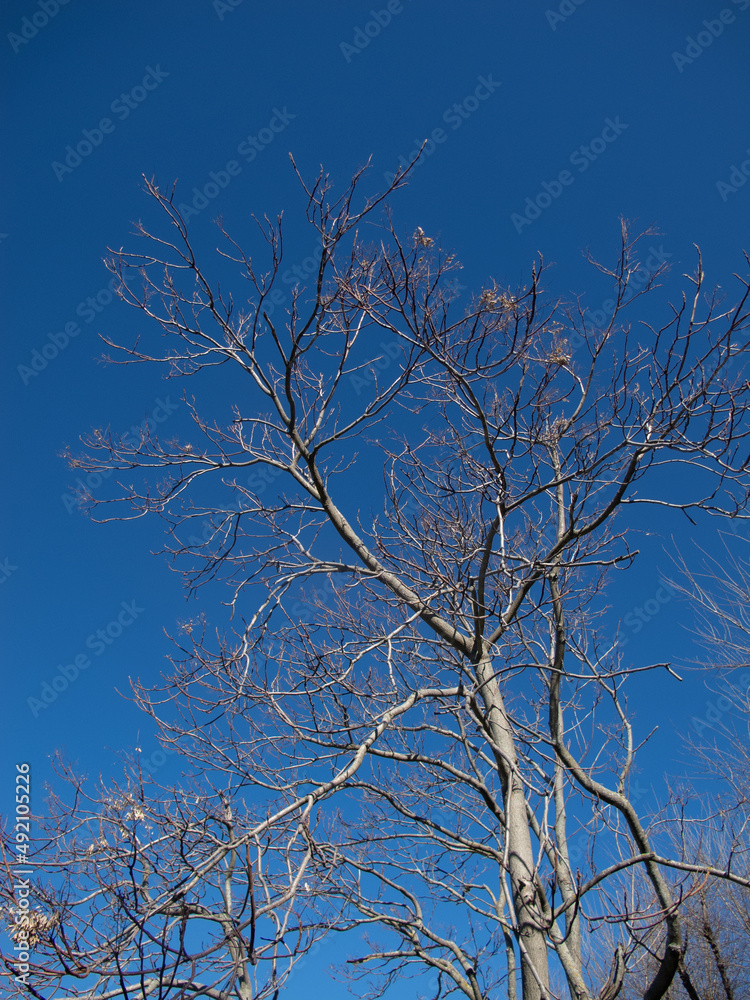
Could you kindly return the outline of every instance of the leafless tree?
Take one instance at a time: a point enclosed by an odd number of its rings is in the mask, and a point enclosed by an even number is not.
[[[200,799],[173,830],[163,826],[182,810],[179,791],[160,805],[156,851],[181,860],[147,902],[119,907],[117,869],[98,871],[104,882],[89,928],[117,917],[122,934],[152,942],[148,986],[118,993],[104,955],[99,961],[107,993],[67,985],[70,996],[251,996],[244,970],[252,960],[249,876],[260,877],[266,836],[273,842],[264,916],[277,928],[267,939],[269,962],[279,961],[283,906],[300,903],[302,879],[311,903],[295,917],[295,933],[346,932],[360,944],[346,965],[360,996],[381,996],[395,979],[413,975],[432,998],[455,993],[477,1000],[523,997],[613,1000],[654,933],[660,949],[643,997],[656,1000],[669,990],[683,954],[679,886],[696,873],[745,882],[701,860],[685,863],[629,798],[629,780],[642,738],[630,722],[624,695],[629,675],[670,665],[630,662],[601,628],[605,576],[633,564],[628,512],[645,503],[688,518],[747,517],[748,386],[736,361],[746,350],[748,280],[730,307],[706,290],[700,257],[686,298],[634,332],[626,321],[659,284],[660,270],[635,283],[639,245],[624,226],[615,266],[594,265],[614,288],[616,309],[605,329],[593,329],[581,304],[564,305],[547,294],[541,260],[523,288],[488,285],[469,303],[457,302],[452,278],[459,263],[420,228],[407,240],[375,212],[407,176],[405,170],[386,193],[357,208],[362,172],[335,202],[324,174],[304,190],[320,261],[308,287],[295,286],[282,323],[269,308],[283,273],[282,221],[261,223],[270,263],[264,274],[226,231],[218,265],[250,281],[250,300],[238,306],[200,262],[172,194],[146,183],[169,225],[161,235],[139,225],[144,251],[112,256],[122,296],[153,322],[154,343],[109,344],[123,363],[162,363],[169,378],[191,378],[190,425],[171,441],[144,430],[139,441],[96,430],[71,462],[80,470],[116,470],[120,492],[90,500],[99,519],[162,513],[191,591],[210,581],[224,581],[233,623],[213,633],[203,621],[190,622],[177,637],[173,671],[158,690],[135,684],[135,699],[190,766]],[[176,944],[186,909],[201,906],[202,880],[212,887],[216,953]],[[67,923],[77,888],[42,903],[43,919]],[[49,924],[45,947],[64,966],[62,932]],[[75,800],[56,823],[68,831],[82,806]],[[214,994],[197,982],[201,963],[214,971]],[[69,857],[82,865],[83,842],[67,839]],[[143,864],[127,892],[142,899]],[[188,885],[182,902],[169,902],[171,886]]]
[[[695,996],[737,1000],[750,991],[750,961],[747,954],[747,943],[750,938],[750,891],[723,879],[708,880],[702,876],[683,911],[686,945],[675,996],[694,1000]],[[707,837],[705,831],[700,839],[702,850],[690,856],[694,859],[704,859],[708,849],[712,849],[712,863],[747,874],[750,842],[746,833],[739,841],[723,822],[717,825],[713,837]]]
[[[700,570],[690,570],[684,561],[680,562],[682,590],[690,599],[697,618],[696,633],[703,651],[699,666],[712,668],[707,683],[706,712],[695,719],[686,743],[694,777],[692,791],[700,804],[699,811],[682,809],[679,823],[672,826],[673,837],[679,831],[681,855],[705,859],[710,857],[727,870],[747,875],[750,871],[750,616],[750,567],[747,530],[743,523],[730,522],[719,557],[706,553]],[[699,995],[734,1000],[750,992],[750,956],[746,947],[750,936],[750,893],[726,881],[701,882],[685,917],[691,942],[684,963]],[[690,989],[683,975],[684,988]]]
[[[91,795],[85,782],[60,761],[61,784],[74,793],[73,801],[63,802],[52,794],[33,858],[36,879],[21,879],[13,862],[13,839],[4,852],[3,898],[10,936],[17,949],[3,956],[9,996],[118,998],[167,997],[208,997],[217,1000],[277,997],[293,968],[324,930],[306,887],[319,865],[313,858],[304,812],[283,810],[254,823],[244,808],[239,816],[224,791],[201,794],[183,784],[179,791],[159,787],[133,763],[124,783],[111,782]],[[19,970],[19,950],[31,954]]]
[[[704,551],[700,569],[678,552],[675,561],[678,572],[670,585],[688,599],[697,649],[702,652],[693,659],[706,679],[706,698],[700,699],[689,729],[684,735],[686,773],[675,781],[674,799],[662,822],[665,834],[672,840],[674,855],[696,869],[691,881],[683,883],[681,911],[685,942],[684,954],[670,995],[677,1000],[694,1000],[707,997],[734,1000],[750,993],[750,957],[746,946],[750,936],[750,893],[740,880],[706,878],[705,869],[711,866],[742,878],[750,875],[750,619],[747,614],[750,595],[747,524],[730,520],[717,553]],[[645,970],[632,976],[624,995],[636,998]]]
[[[750,938],[750,834],[747,804],[747,781],[744,777],[739,802],[735,795],[738,772],[742,766],[735,754],[734,765],[727,773],[719,769],[729,756],[727,752],[708,760],[709,769],[701,772],[693,785],[682,788],[661,824],[673,847],[672,854],[691,876],[683,880],[679,888],[681,918],[683,926],[683,952],[674,982],[668,994],[674,1000],[737,1000],[750,991],[750,958],[747,952],[747,942]],[[632,967],[623,992],[623,1000],[635,1000],[643,995],[644,986],[653,970],[664,938],[663,927],[651,927],[642,940],[643,952],[639,962]],[[709,748],[704,744],[697,748],[693,760],[698,767],[709,757]]]

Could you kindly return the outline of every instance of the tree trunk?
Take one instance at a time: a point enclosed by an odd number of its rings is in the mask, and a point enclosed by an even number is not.
[[[508,864],[521,953],[522,987],[522,1000],[548,1000],[549,980],[546,935],[541,923],[541,909],[536,900],[535,858],[527,816],[527,803],[519,771],[515,745],[503,700],[490,658],[485,653],[477,666],[477,677],[486,711],[485,720],[503,782]]]

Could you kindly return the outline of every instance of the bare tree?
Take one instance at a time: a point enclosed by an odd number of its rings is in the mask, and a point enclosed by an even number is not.
[[[737,1000],[748,993],[750,986],[750,962],[747,955],[747,942],[750,938],[750,892],[722,879],[707,881],[703,878],[690,897],[683,911],[686,943],[685,955],[680,969],[678,997],[716,997],[725,1000]],[[739,871],[748,872],[748,837],[739,845],[735,842],[732,847],[741,847],[736,858],[726,848],[730,842],[726,828],[719,827],[719,836],[713,838],[713,848],[724,847],[724,851],[714,854],[712,862]],[[706,856],[704,850],[697,858]]]
[[[61,763],[58,774],[75,798],[65,803],[52,794],[33,862],[37,877],[29,894],[12,866],[12,854],[5,849],[3,894],[10,935],[17,949],[3,957],[10,995],[97,997],[208,997],[218,1000],[274,997],[323,929],[303,888],[317,867],[305,829],[305,812],[284,818],[284,810],[250,824],[246,810],[238,816],[225,792],[197,794],[185,784],[179,790],[159,788],[132,764],[125,783],[112,782],[92,795],[82,779]],[[34,956],[20,971],[18,949]]]
[[[719,557],[705,553],[701,570],[691,570],[683,560],[678,560],[684,594],[688,596],[697,619],[696,635],[704,652],[698,664],[710,668],[705,714],[693,719],[693,730],[685,739],[694,778],[680,802],[679,820],[671,830],[682,856],[710,860],[728,871],[747,876],[750,872],[750,618],[747,611],[750,598],[750,567],[747,532],[732,522],[724,536],[724,548]],[[708,882],[702,878],[697,881],[684,917],[690,942],[686,951],[682,981],[687,996],[691,985],[698,995],[733,1000],[750,992],[750,957],[746,949],[750,934],[750,892],[724,880]]]
[[[692,760],[696,766],[708,765],[690,784],[681,789],[661,825],[672,845],[672,853],[683,870],[693,874],[679,886],[680,912],[683,928],[683,952],[674,983],[669,993],[673,1000],[702,1000],[707,997],[734,1000],[747,995],[750,988],[750,959],[747,953],[747,942],[750,937],[750,842],[746,776],[739,775],[748,762],[746,744],[724,772],[730,755],[726,750],[713,757],[706,743],[696,747]],[[650,927],[642,940],[643,958],[631,969],[622,1000],[640,997],[648,977],[654,968],[664,935],[661,927]]]
[[[705,679],[708,698],[699,700],[703,708],[694,712],[690,728],[682,736],[686,752],[687,774],[674,779],[674,798],[661,823],[676,858],[695,871],[693,877],[681,885],[681,913],[684,931],[684,952],[670,996],[678,1000],[710,997],[733,1000],[750,992],[750,959],[746,947],[750,936],[750,893],[744,883],[750,873],[750,621],[748,614],[750,586],[746,523],[730,521],[717,555],[704,551],[700,569],[678,552],[675,561],[678,572],[669,585],[688,599],[696,644],[703,653],[693,658]],[[646,967],[632,973],[624,998],[638,997],[653,956],[642,963]],[[657,927],[645,951],[654,954],[661,938]],[[714,868],[730,877],[707,878],[707,869]]]
[[[162,513],[191,592],[208,581],[226,581],[233,624],[215,633],[194,621],[178,637],[173,672],[157,691],[135,684],[135,698],[191,767],[200,798],[185,823],[201,848],[181,847],[179,830],[160,840],[191,871],[179,912],[117,910],[113,893],[89,927],[117,912],[125,935],[149,935],[164,962],[139,993],[108,985],[115,972],[101,959],[106,991],[66,984],[71,996],[251,996],[240,972],[251,959],[247,888],[253,854],[271,837],[275,850],[264,916],[280,927],[279,907],[310,898],[295,920],[295,934],[352,931],[360,949],[346,963],[360,995],[381,996],[396,977],[429,975],[428,996],[458,993],[477,1000],[503,995],[531,1000],[561,996],[612,1000],[655,932],[660,949],[643,997],[658,1000],[673,982],[683,951],[679,884],[698,870],[714,878],[726,873],[659,852],[669,846],[629,798],[629,779],[640,743],[626,711],[623,689],[633,672],[671,669],[668,664],[630,663],[599,628],[607,571],[631,566],[637,554],[628,544],[628,507],[646,503],[689,517],[748,517],[746,459],[750,389],[736,368],[748,322],[748,280],[730,308],[705,291],[700,257],[688,297],[634,334],[625,320],[658,284],[661,270],[636,283],[638,244],[625,225],[615,267],[595,266],[613,284],[617,308],[605,329],[593,329],[582,306],[559,303],[544,291],[541,261],[523,289],[489,285],[467,305],[456,303],[451,279],[458,262],[420,228],[406,241],[386,217],[375,243],[360,235],[385,197],[404,183],[405,170],[386,193],[355,209],[362,173],[335,202],[325,175],[303,188],[321,259],[309,287],[295,287],[282,325],[268,307],[284,261],[281,223],[262,223],[270,267],[264,274],[226,231],[220,263],[250,280],[251,300],[238,307],[200,263],[172,195],[146,183],[170,227],[164,236],[138,225],[147,249],[112,257],[122,296],[153,322],[154,344],[110,345],[124,362],[162,363],[169,377],[191,377],[190,428],[174,440],[118,438],[107,429],[90,434],[74,468],[116,470],[121,492],[91,501],[99,519]],[[178,934],[184,909],[199,906],[202,883],[235,887],[213,912],[224,955],[165,943],[166,923]],[[226,978],[209,993],[197,973],[203,963]],[[63,966],[60,932],[49,924],[45,946]],[[67,831],[81,807],[75,800],[56,823]],[[41,907],[47,918],[72,903],[57,896]],[[277,928],[268,938],[272,962],[286,939]],[[83,844],[66,840],[78,860]]]
[[[683,788],[660,824],[663,834],[672,843],[672,863],[691,875],[682,880],[676,891],[683,931],[683,947],[675,979],[667,995],[674,1000],[734,1000],[747,995],[750,984],[750,964],[747,953],[747,943],[750,932],[750,841],[747,828],[747,816],[738,817],[729,799],[699,790],[699,786]],[[658,924],[645,927],[640,935],[623,989],[622,1000],[635,1000],[642,997],[657,966],[664,943],[665,929]],[[714,781],[722,781],[722,776],[716,775]]]

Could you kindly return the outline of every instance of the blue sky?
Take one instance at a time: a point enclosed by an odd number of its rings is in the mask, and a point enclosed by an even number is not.
[[[124,698],[130,675],[155,680],[171,647],[164,633],[194,613],[159,548],[164,540],[159,522],[94,525],[69,500],[76,478],[59,455],[91,426],[178,428],[186,416],[174,383],[163,383],[158,371],[101,366],[99,333],[116,339],[134,332],[141,320],[113,298],[102,261],[108,247],[133,246],[132,220],[156,218],[141,187],[142,174],[176,186],[198,248],[208,255],[218,242],[212,220],[220,212],[235,235],[255,241],[249,215],[286,211],[294,261],[303,262],[313,248],[300,222],[303,200],[287,154],[310,179],[322,163],[339,185],[371,157],[371,191],[427,138],[426,155],[392,205],[396,224],[406,233],[420,225],[460,256],[467,290],[492,278],[509,285],[525,280],[537,252],[556,264],[549,279],[558,295],[585,294],[589,309],[606,311],[607,287],[582,259],[583,248],[611,261],[617,253],[620,215],[660,231],[647,241],[651,254],[671,264],[660,306],[695,266],[694,242],[700,245],[709,282],[730,285],[748,242],[750,151],[750,0],[646,2],[482,2],[274,3],[249,0],[132,0],[127,4],[8,0],[2,5],[3,160],[0,256],[4,294],[5,535],[0,553],[6,711],[2,739],[8,790],[13,761],[30,760],[37,789],[50,775],[49,755],[61,747],[91,773],[112,771],[116,755],[139,743],[148,754],[158,749],[143,718]],[[620,620],[635,661],[689,657],[684,606],[660,585],[671,535],[686,543],[686,523],[646,518],[640,567],[612,587],[613,624]],[[676,735],[714,698],[695,677],[679,688],[665,679],[663,689],[638,708],[643,732],[662,724],[651,759],[656,777],[668,766]],[[33,705],[61,670],[80,674],[44,709]],[[702,526],[699,536],[713,546],[713,535]]]

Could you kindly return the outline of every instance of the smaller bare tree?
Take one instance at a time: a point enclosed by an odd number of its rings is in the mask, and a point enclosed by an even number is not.
[[[27,974],[18,975],[18,956],[11,948],[4,956],[7,997],[83,996],[90,1000],[205,997],[214,1000],[262,1000],[277,996],[294,969],[326,927],[309,884],[322,876],[312,852],[305,804],[294,801],[270,814],[249,808],[240,792],[231,797],[225,790],[191,789],[184,778],[179,789],[161,787],[143,776],[136,761],[129,764],[124,783],[110,782],[95,791],[60,760],[55,772],[68,792],[67,802],[51,793],[28,862],[36,872],[27,905],[18,893],[23,887],[11,869],[8,842],[3,849],[5,876],[0,882],[0,897],[11,939],[29,950]]]
[[[728,522],[739,530],[723,532],[724,546],[717,555],[704,552],[702,569],[692,571],[683,556],[677,556],[678,577],[671,584],[689,600],[696,621],[692,630],[703,655],[695,661],[702,672],[708,672],[706,714],[694,717],[692,729],[683,737],[690,781],[681,781],[663,825],[684,868],[697,870],[681,887],[684,952],[671,994],[677,1000],[739,1000],[750,994],[750,838],[750,552],[744,522]],[[637,976],[630,979],[624,997],[639,997],[643,983]],[[711,870],[718,872],[720,877],[706,875]],[[650,950],[659,953],[655,941]]]

